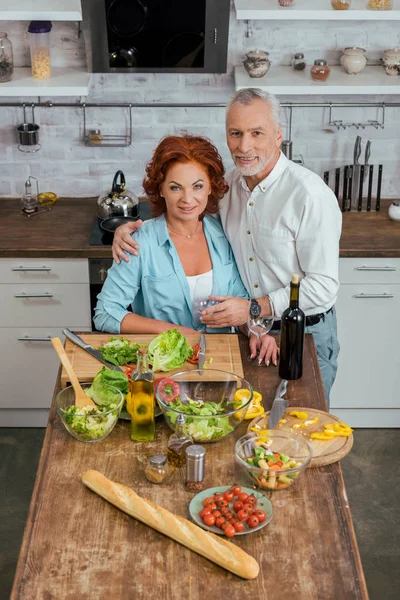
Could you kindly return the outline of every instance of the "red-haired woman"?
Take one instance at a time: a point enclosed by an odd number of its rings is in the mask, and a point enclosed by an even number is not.
[[[210,216],[218,211],[219,202],[228,189],[224,176],[224,167],[218,151],[208,139],[198,136],[168,136],[160,142],[146,168],[146,176],[143,182],[143,188],[152,205],[153,218],[145,222],[135,233],[135,239],[140,246],[140,253],[128,262],[113,263],[98,299],[94,320],[97,329],[114,333],[160,333],[169,329],[174,325],[184,334],[192,333],[196,329],[204,329],[194,309],[196,282],[201,278],[203,285],[202,297],[233,296],[249,298],[239,274],[230,245],[225,236],[219,220]],[[276,355],[276,347],[273,338],[265,339],[262,358],[269,348]],[[228,330],[220,329],[212,330],[221,333]],[[132,312],[126,310],[131,304]]]

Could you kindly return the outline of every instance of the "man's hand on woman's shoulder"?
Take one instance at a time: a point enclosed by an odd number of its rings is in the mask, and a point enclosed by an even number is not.
[[[142,220],[129,222],[117,228],[114,234],[112,249],[113,258],[118,265],[121,259],[127,262],[131,261],[127,253],[138,256],[139,244],[130,235],[140,228],[143,223]]]

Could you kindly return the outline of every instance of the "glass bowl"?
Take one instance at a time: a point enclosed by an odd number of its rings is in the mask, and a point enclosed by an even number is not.
[[[234,449],[236,462],[245,472],[248,478],[253,484],[264,490],[272,491],[285,489],[291,486],[299,476],[302,471],[309,465],[313,454],[312,446],[305,438],[293,432],[266,430],[265,431],[248,433],[237,441]],[[272,454],[272,460],[266,459]]]
[[[186,430],[195,442],[204,443],[217,441],[224,438],[235,430],[242,421],[253,399],[253,389],[247,381],[232,373],[225,371],[206,368],[202,372],[198,369],[189,370],[176,373],[166,378],[171,383],[166,385],[162,380],[158,382],[156,390],[156,398],[167,423],[171,429],[174,429],[178,415],[183,414],[186,419]]]
[[[115,406],[111,409],[93,413],[93,407],[78,409],[72,415],[68,408],[75,405],[75,393],[71,385],[61,390],[56,397],[55,401],[56,405],[56,409],[66,430],[75,438],[80,441],[89,442],[95,442],[100,441],[107,437],[114,427],[118,419],[125,398],[122,392],[114,386],[107,386],[116,394],[116,399]],[[89,388],[92,384],[82,384],[82,389]],[[101,409],[101,405],[97,408]]]

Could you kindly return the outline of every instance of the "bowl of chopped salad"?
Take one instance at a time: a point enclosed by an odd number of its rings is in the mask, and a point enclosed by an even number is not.
[[[184,415],[186,422],[186,431],[192,437],[194,442],[204,443],[218,441],[233,432],[243,420],[253,399],[253,389],[247,381],[232,373],[225,371],[207,368],[203,370],[196,369],[178,372],[169,377],[162,378],[158,380],[155,392],[157,401],[168,425],[175,431],[176,420],[180,414]]]
[[[108,385],[103,387],[99,390],[92,384],[82,384],[82,387],[87,395],[95,402],[96,406],[89,405],[79,409],[75,404],[75,394],[72,386],[62,389],[56,397],[56,410],[66,430],[75,438],[80,441],[87,442],[95,442],[100,441],[109,435],[117,423],[125,398],[124,394],[116,387]]]
[[[264,490],[271,491],[287,489],[294,483],[301,473],[311,462],[313,451],[311,444],[302,436],[295,433],[284,431],[265,430],[260,432],[252,432],[245,435],[236,442],[234,451],[237,464],[244,470],[249,480],[258,487]]]

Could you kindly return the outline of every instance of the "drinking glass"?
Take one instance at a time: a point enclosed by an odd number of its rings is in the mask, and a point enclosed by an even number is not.
[[[209,300],[209,295],[219,295],[218,285],[211,276],[200,276],[197,280],[193,293],[192,308],[194,324],[197,329],[202,325],[200,318],[202,311],[206,308],[218,304],[218,302]],[[208,330],[206,326],[204,330]]]
[[[248,329],[260,339],[270,331],[273,325],[274,321],[274,317],[272,315],[270,316],[259,317],[254,319],[250,319],[247,323]],[[258,361],[258,357],[252,358],[249,355],[248,361],[259,366],[265,364],[264,362],[260,363]]]

